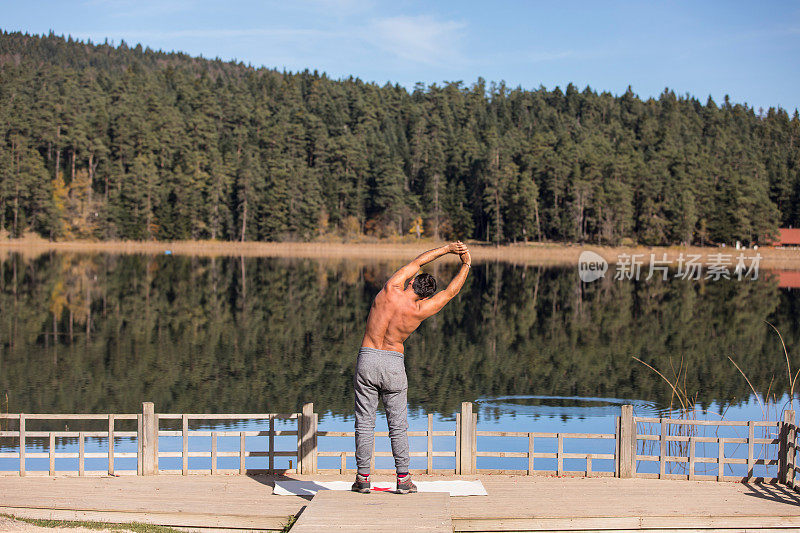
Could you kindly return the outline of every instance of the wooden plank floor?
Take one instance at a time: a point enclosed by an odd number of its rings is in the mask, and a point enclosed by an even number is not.
[[[422,493],[402,495],[387,493],[362,494],[340,491],[320,491],[311,501],[292,528],[291,533],[320,533],[345,532],[394,533],[398,532],[453,533],[450,504],[451,497],[445,493]]]
[[[694,530],[800,530],[800,495],[783,486],[725,482],[602,478],[568,478],[486,475],[466,476],[460,479],[481,479],[489,497],[449,497],[452,521],[456,531],[540,531],[597,530],[627,531],[645,528],[651,531],[680,529],[683,533]],[[301,512],[309,503],[309,497],[277,496],[272,494],[273,478],[268,476],[192,476],[160,475],[151,477],[34,477],[0,476],[0,513],[36,518],[99,520],[104,521],[135,521],[194,528],[281,530],[290,516]],[[352,476],[292,476],[292,479],[351,480]],[[400,504],[407,495],[369,494]],[[447,479],[443,476],[414,476],[418,480]],[[378,481],[392,479],[376,475]]]
[[[741,531],[746,529],[787,528],[800,532],[800,495],[784,486],[726,482],[643,479],[483,476],[482,480],[489,497],[450,498],[455,531],[543,531],[596,530],[632,531],[642,529],[683,531],[717,529]]]
[[[0,477],[0,513],[33,518],[49,518],[63,520],[91,520],[121,522],[133,521],[173,526],[259,529],[281,531],[291,516],[296,515],[308,502],[308,498],[289,496],[273,496],[272,491],[273,477],[213,476],[186,476],[160,475],[144,477],[133,476],[113,477]]]

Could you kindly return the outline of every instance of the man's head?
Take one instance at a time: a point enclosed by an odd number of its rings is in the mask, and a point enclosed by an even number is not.
[[[422,273],[414,278],[412,285],[413,291],[421,298],[427,298],[432,296],[436,291],[436,279],[431,275],[426,273]]]

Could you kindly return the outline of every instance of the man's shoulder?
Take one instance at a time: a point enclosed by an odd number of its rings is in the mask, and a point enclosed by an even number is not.
[[[403,288],[397,285],[392,284],[387,282],[382,288],[380,292],[379,290],[378,296],[382,295],[387,296],[395,297],[403,292]]]
[[[390,285],[385,285],[376,295],[374,299],[373,304],[377,304],[379,305],[388,303],[392,300],[396,293],[396,289],[393,289]]]
[[[403,290],[391,287],[387,285],[375,297],[373,305],[383,308],[389,308],[397,310],[406,308],[408,303]]]

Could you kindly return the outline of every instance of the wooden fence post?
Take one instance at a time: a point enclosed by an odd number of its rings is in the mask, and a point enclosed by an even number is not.
[[[779,461],[778,476],[779,483],[787,484],[790,478],[789,469],[790,462],[789,459],[789,452],[790,448],[794,453],[794,432],[790,430],[790,426],[794,425],[795,419],[795,412],[792,410],[786,410],[783,414],[783,420],[780,429],[780,436],[778,460]],[[792,475],[794,466],[792,464]]]
[[[475,429],[473,426],[473,415],[472,410],[473,406],[471,402],[462,402],[461,407],[461,413],[460,420],[461,424],[460,433],[460,470],[459,474],[473,474],[473,459],[472,455],[473,433]]]
[[[621,427],[620,416],[615,416],[615,450],[614,473],[614,477],[620,478],[620,428]]]
[[[115,470],[114,466],[115,461],[115,435],[114,437],[115,429],[115,414],[108,414],[108,460],[107,471],[109,476],[115,476]]]
[[[426,435],[427,439],[426,456],[426,474],[433,474],[433,439],[432,435],[433,431],[433,415],[428,413],[427,418],[427,430]]]
[[[666,477],[666,468],[667,446],[667,432],[668,432],[666,420],[662,418],[660,420],[660,435],[659,442],[660,446],[659,459],[659,479],[662,479]]]
[[[533,433],[529,431],[528,436],[528,462],[527,475],[534,475],[534,450],[535,438]]]
[[[747,452],[747,477],[749,482],[754,476],[754,451],[755,429],[755,422],[751,420],[752,421],[748,421],[748,436],[747,441],[748,445]]]
[[[303,415],[302,411],[295,414],[297,416],[296,420],[297,434],[296,438],[297,452],[297,462],[295,470],[295,473],[300,474],[302,473],[301,466],[302,462],[303,446]],[[289,464],[289,468],[292,469],[292,462],[290,459]]]
[[[275,447],[274,443],[275,431],[275,421],[274,414],[270,414],[269,421],[269,428],[268,445],[269,449],[268,466],[268,470],[269,474],[275,474],[274,461],[274,457]]]
[[[85,437],[84,432],[79,432],[79,442],[78,475],[80,476],[84,476],[85,468]]]
[[[300,454],[298,458],[300,474],[312,474],[316,473],[316,457],[317,452],[315,442],[316,438],[315,417],[313,403],[305,403],[302,409],[300,429],[301,427]]]
[[[477,467],[477,413],[473,413],[473,421],[471,426],[472,436],[471,454],[472,456],[472,473],[474,474],[478,472]]]
[[[25,415],[20,413],[19,418],[19,475],[23,477],[26,476],[26,434]]]
[[[313,473],[318,473],[318,444],[317,440],[318,424],[318,414],[313,412],[313,416],[312,439],[313,437],[312,447],[313,469]]]
[[[143,414],[136,414],[137,422],[137,475],[140,476],[142,475],[142,465],[143,461],[142,456],[143,429]]]
[[[54,432],[49,432],[49,476],[55,476],[55,436]]]
[[[796,460],[796,447],[797,435],[795,414],[795,410],[788,411],[791,426],[787,436],[787,478],[786,483],[790,486],[794,487]]]
[[[218,432],[212,430],[211,435],[211,474],[215,475],[217,472],[218,454],[217,450],[218,436]]]
[[[455,442],[455,474],[460,474],[461,472],[461,417],[461,412],[456,413]]]
[[[239,475],[246,475],[246,464],[245,460],[246,456],[246,439],[245,432],[240,432],[240,448],[239,452],[240,452],[239,458],[240,462],[239,467]]]
[[[158,434],[156,417],[154,411],[154,404],[151,402],[142,402],[142,425],[141,434],[138,436],[140,440],[142,448],[142,475],[152,475],[156,474],[156,464],[157,442]]]
[[[635,477],[635,470],[636,466],[635,459],[637,442],[636,437],[637,428],[634,422],[632,405],[623,405],[620,419],[619,430],[617,437],[618,441],[619,457],[619,469],[618,476],[621,478],[628,478]]]
[[[181,472],[183,476],[188,475],[188,417],[186,414],[182,414],[181,418],[182,422],[182,428],[181,432],[182,436],[182,450],[181,454],[182,458],[182,468]]]

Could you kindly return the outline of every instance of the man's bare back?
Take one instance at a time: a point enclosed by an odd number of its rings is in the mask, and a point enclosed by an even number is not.
[[[422,321],[438,312],[460,291],[468,274],[471,264],[471,258],[467,247],[458,241],[448,245],[425,252],[396,272],[386,283],[382,290],[376,295],[367,320],[366,332],[361,346],[404,353],[403,343]],[[461,256],[462,266],[458,273],[445,289],[433,295],[425,296],[424,288],[421,295],[415,291],[413,279],[423,265],[449,253]]]

